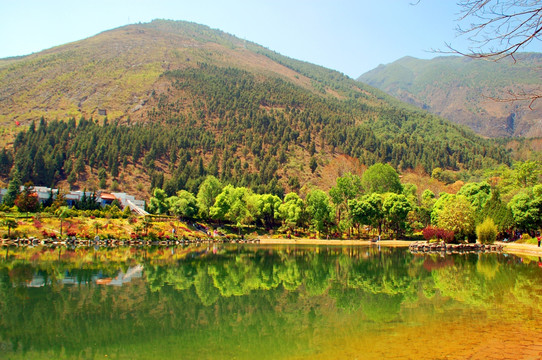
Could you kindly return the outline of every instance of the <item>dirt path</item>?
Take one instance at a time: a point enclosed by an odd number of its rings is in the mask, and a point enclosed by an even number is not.
[[[504,243],[500,242],[499,244],[502,244],[505,252],[515,254],[533,256],[537,256],[542,257],[542,247],[538,247],[537,245],[533,244],[511,243]]]

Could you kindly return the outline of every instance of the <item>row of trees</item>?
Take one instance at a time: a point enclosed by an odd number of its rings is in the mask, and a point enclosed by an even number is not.
[[[495,232],[505,232],[516,228],[524,232],[535,232],[542,227],[542,187],[537,176],[525,185],[521,170],[526,166],[536,166],[534,174],[540,174],[540,165],[534,162],[516,163],[516,169],[511,172],[512,180],[505,176],[487,181],[467,183],[456,193],[442,193],[437,195],[427,189],[420,193],[414,184],[401,184],[399,175],[390,165],[378,163],[370,167],[361,177],[348,173],[336,179],[336,184],[327,193],[317,188],[309,188],[301,194],[289,193],[282,199],[274,194],[258,194],[245,187],[236,187],[230,184],[225,185],[213,176],[207,177],[200,187],[196,195],[185,190],[179,191],[175,196],[167,196],[164,190],[157,188],[149,202],[148,211],[159,214],[170,214],[185,218],[228,223],[238,227],[245,225],[263,226],[269,229],[281,226],[284,231],[308,230],[327,235],[336,233],[347,234],[351,237],[369,233],[389,234],[399,238],[430,226],[447,231],[451,240],[474,239],[477,225],[490,218]],[[505,192],[506,202],[501,195],[502,188]],[[515,186],[507,183],[514,180]]]
[[[507,237],[504,232],[516,229],[534,235],[542,226],[542,186],[540,182],[540,164],[533,161],[516,163],[513,169],[503,167],[488,173],[488,181],[465,183],[457,193],[441,193],[437,195],[429,190],[419,191],[414,184],[401,184],[399,175],[390,165],[378,163],[367,169],[362,177],[349,173],[337,178],[336,183],[327,193],[315,187],[304,187],[299,193],[291,192],[282,197],[270,193],[259,194],[248,188],[224,183],[212,175],[207,176],[195,194],[184,189],[171,196],[163,189],[155,188],[147,206],[150,213],[174,215],[186,219],[197,219],[229,224],[239,228],[245,225],[253,225],[293,232],[307,230],[326,235],[346,234],[350,237],[371,233],[388,234],[401,237],[426,228],[424,235],[452,240],[474,238],[477,225],[484,223],[486,233],[500,232]],[[32,184],[27,182],[20,192],[20,178],[16,172],[3,199],[3,205],[10,207],[16,205],[21,212],[35,212],[45,207],[57,209],[64,205],[59,195],[53,203],[53,193],[48,203],[41,206],[32,192]],[[89,195],[75,205],[76,210],[96,210],[98,206],[94,194]]]

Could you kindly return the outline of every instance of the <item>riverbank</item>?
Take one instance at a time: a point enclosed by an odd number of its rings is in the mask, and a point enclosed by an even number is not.
[[[274,244],[297,245],[320,245],[335,246],[372,245],[376,245],[378,244],[393,247],[408,247],[411,241],[399,240],[382,240],[378,242],[373,242],[369,240],[349,240],[327,239],[320,239],[298,238],[291,239],[281,238],[264,238],[260,238],[260,244]]]
[[[367,240],[338,240],[299,238],[292,239],[280,238],[268,238],[262,237],[260,240],[260,244],[269,245],[273,244],[296,245],[315,245],[348,246],[363,246],[380,244],[381,246],[400,247],[407,247],[414,242],[410,241],[402,240],[382,240],[379,242],[374,242]],[[538,247],[534,244],[509,243],[501,242],[496,242],[495,244],[503,246],[503,251],[507,253],[531,256],[542,256],[542,247]]]

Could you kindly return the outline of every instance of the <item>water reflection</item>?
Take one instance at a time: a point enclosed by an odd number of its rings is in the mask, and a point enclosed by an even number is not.
[[[12,358],[124,358],[270,358],[310,357],[329,350],[354,335],[362,337],[390,331],[398,333],[412,327],[428,327],[464,319],[501,322],[520,321],[527,330],[540,326],[542,307],[542,271],[537,262],[512,256],[485,254],[442,257],[438,255],[415,256],[403,249],[369,247],[211,246],[207,247],[86,249],[9,249],[0,263],[0,354]]]

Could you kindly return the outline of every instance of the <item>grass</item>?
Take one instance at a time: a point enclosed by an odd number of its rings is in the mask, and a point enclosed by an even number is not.
[[[182,222],[172,218],[164,221],[152,221],[148,227],[145,226],[143,218],[132,217],[125,219],[97,218],[79,216],[65,219],[62,222],[62,237],[75,236],[88,239],[98,235],[102,238],[112,238],[122,240],[127,240],[135,236],[141,237],[146,235],[152,238],[164,238],[172,236],[172,229],[176,228],[176,235],[181,238],[202,238],[206,236],[203,233],[196,230],[187,222]],[[11,237],[32,237],[39,238],[60,237],[61,225],[60,219],[51,215],[47,216],[37,214],[34,216],[16,218],[18,226],[14,229],[11,229]],[[7,228],[3,226],[1,234],[3,238],[7,238]]]
[[[528,234],[522,234],[521,238],[516,241],[517,243],[526,244],[537,245],[538,243],[537,239],[536,237],[532,237]]]

